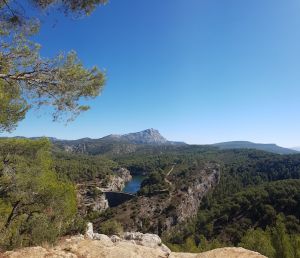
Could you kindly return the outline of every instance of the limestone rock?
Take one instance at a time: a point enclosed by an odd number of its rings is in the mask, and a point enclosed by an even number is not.
[[[87,228],[85,234],[85,236],[89,239],[93,239],[94,235],[93,228],[93,224],[91,223],[87,223]]]
[[[96,240],[106,241],[107,242],[112,241],[111,238],[106,235],[102,234],[94,233],[93,235],[93,239]]]
[[[110,237],[111,241],[114,243],[122,241],[122,239],[118,236],[114,235]]]
[[[162,242],[159,236],[152,234],[145,234],[138,232],[126,232],[122,237],[114,236],[109,237],[103,234],[93,233],[93,223],[88,223],[87,230],[84,239],[83,235],[79,235],[68,238],[63,238],[55,247],[30,247],[21,249],[14,251],[9,251],[2,254],[0,252],[0,257],[7,258],[121,258],[190,258],[267,258],[257,252],[253,252],[242,248],[221,248],[202,253],[175,253],[170,251]]]
[[[65,240],[61,242],[56,246],[52,248],[36,247],[25,248],[14,251],[10,251],[3,254],[0,253],[0,257],[9,258],[84,258],[158,258],[235,258],[267,258],[257,252],[253,252],[242,248],[222,248],[198,254],[184,253],[173,253],[169,254],[159,249],[134,244],[129,241],[122,241],[115,243],[99,240],[94,240],[78,238],[75,237],[68,241]]]

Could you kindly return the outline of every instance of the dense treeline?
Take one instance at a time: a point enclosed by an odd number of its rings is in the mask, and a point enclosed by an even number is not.
[[[234,150],[221,155],[221,161],[223,164],[223,171],[220,183],[214,193],[214,198],[223,198],[234,193],[242,190],[246,187],[252,185],[257,185],[266,182],[287,179],[300,179],[300,155],[286,155],[286,156],[267,153],[253,150],[246,151],[242,151]]]
[[[141,188],[139,192],[138,193],[139,195],[143,195],[150,196],[155,194],[160,193],[163,191],[168,191],[170,186],[169,185],[165,180],[165,174],[163,170],[159,170],[150,174],[141,184]]]
[[[59,180],[54,170],[51,155],[51,146],[48,140],[44,139],[35,141],[15,139],[0,140],[0,249],[9,249],[21,246],[34,245],[46,242],[53,242],[60,236],[71,230],[77,210],[76,195],[73,185],[64,180]]]
[[[115,168],[119,167],[117,163],[107,158],[103,157],[95,156],[91,156],[61,152],[55,152],[54,161],[54,167],[56,171],[61,178],[68,179],[76,183],[89,181],[96,180],[100,180],[104,183],[112,173]]]
[[[282,180],[265,184],[255,187],[249,188],[223,200],[213,201],[201,209],[198,215],[196,228],[196,232],[204,234],[209,239],[217,237],[224,242],[229,242],[237,245],[247,230],[253,226],[264,229],[268,226],[275,226],[277,215],[282,214],[286,217],[286,225],[289,233],[295,233],[300,232],[299,218],[300,210],[300,180]]]
[[[154,172],[159,171],[161,172],[173,163],[178,162],[178,157],[172,153],[169,154],[153,155],[138,154],[124,155],[123,155],[114,159],[117,162],[122,166],[127,167],[132,174],[141,175],[141,174],[148,175]]]

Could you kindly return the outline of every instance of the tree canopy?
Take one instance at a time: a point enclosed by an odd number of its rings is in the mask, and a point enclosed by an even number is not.
[[[41,242],[54,242],[60,236],[66,232],[72,224],[76,215],[77,207],[75,189],[73,185],[66,181],[59,180],[53,168],[51,153],[51,146],[49,140],[43,139],[34,141],[18,139],[0,139],[0,249],[10,249],[19,246],[24,246],[43,243]]]
[[[24,1],[0,0],[0,131],[9,131],[14,130],[20,120],[24,119],[27,111],[32,107],[49,106],[53,107],[53,120],[72,120],[80,113],[89,109],[89,106],[82,104],[82,100],[87,99],[94,98],[99,95],[105,83],[105,73],[96,67],[85,68],[74,50],[67,53],[61,53],[52,58],[45,58],[40,55],[41,46],[31,40],[32,36],[39,32],[40,22],[37,17],[30,17],[26,15],[26,8],[23,8]],[[97,5],[105,4],[107,0],[65,0],[61,1],[53,0],[35,0],[27,2],[39,9],[45,9],[49,7],[56,7],[61,10],[66,14],[72,13],[80,15],[87,15],[91,13]]]

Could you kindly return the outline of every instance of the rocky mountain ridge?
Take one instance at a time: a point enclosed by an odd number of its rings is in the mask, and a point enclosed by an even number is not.
[[[123,141],[127,141],[134,144],[155,144],[153,145],[159,144],[157,145],[163,144],[167,144],[168,140],[161,135],[158,130],[151,128],[143,131],[121,135],[112,135],[114,134],[101,138],[103,139],[107,139]]]

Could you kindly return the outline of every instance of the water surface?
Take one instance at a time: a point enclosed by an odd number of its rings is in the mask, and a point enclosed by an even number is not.
[[[143,176],[132,176],[132,180],[125,184],[125,186],[123,190],[123,192],[127,193],[131,193],[134,194],[140,190],[141,185],[142,181],[147,177]]]

